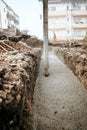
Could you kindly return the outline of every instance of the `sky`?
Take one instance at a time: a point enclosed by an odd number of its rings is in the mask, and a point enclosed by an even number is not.
[[[42,24],[43,22],[41,18],[40,19],[40,15],[42,15],[42,9],[40,1],[39,3],[38,0],[3,0],[10,6],[11,6],[14,11],[14,12],[18,14],[20,18],[20,29],[23,30],[27,28],[28,29],[30,34],[34,35],[41,39],[43,38],[43,24]]]

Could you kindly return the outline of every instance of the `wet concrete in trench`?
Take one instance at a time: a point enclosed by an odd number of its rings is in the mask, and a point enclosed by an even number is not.
[[[87,130],[87,91],[74,74],[54,55],[51,53],[49,53],[49,73],[50,73],[49,77],[45,77],[43,74],[43,69],[44,63],[43,56],[42,56],[40,68],[39,73],[36,84],[34,96],[33,110],[34,116],[34,130]]]

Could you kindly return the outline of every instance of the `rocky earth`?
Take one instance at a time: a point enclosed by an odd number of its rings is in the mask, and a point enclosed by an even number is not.
[[[19,46],[17,45],[19,41],[24,42],[28,45],[32,47],[42,47],[43,45],[43,41],[39,40],[37,37],[29,35],[25,35],[23,34],[18,36],[10,37],[11,36],[7,37],[5,34],[1,35],[0,33],[0,40],[8,41],[8,44],[11,44],[13,47],[14,45]]]
[[[76,41],[78,42],[74,41],[76,42],[66,43],[62,44],[62,48],[60,45],[60,47],[56,46],[58,47],[53,47],[51,48],[54,53],[70,68],[79,79],[82,83],[87,89],[87,43],[83,41]]]
[[[32,130],[33,125],[32,114],[32,105],[34,88],[38,72],[39,63],[40,61],[41,51],[43,44],[43,42],[35,37],[25,35],[21,35],[23,36],[9,37],[1,36],[0,39],[0,88],[0,130]],[[49,43],[49,50],[51,50],[69,67],[84,85],[87,89],[87,47],[86,38],[85,41],[73,41],[69,43],[61,43],[53,45],[54,44]]]
[[[7,54],[0,55],[2,59],[1,58],[0,65],[0,130],[15,130],[19,129],[23,130],[26,129],[26,130],[30,129],[30,130],[32,129],[30,125],[31,125],[32,107],[32,101],[34,89],[36,79],[38,71],[37,72],[38,68],[40,59],[40,50],[35,50],[35,48],[32,52],[24,51],[26,52],[20,51],[21,52],[13,51],[15,52],[10,52]]]
[[[15,41],[5,40],[0,40],[0,130],[32,130],[32,108],[33,96],[34,88],[38,72],[39,62],[40,62],[41,50],[40,48],[35,48],[28,46],[26,42],[21,41],[13,42]],[[38,39],[35,40],[38,41]]]

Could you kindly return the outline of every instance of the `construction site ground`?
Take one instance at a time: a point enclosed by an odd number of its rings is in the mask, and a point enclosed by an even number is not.
[[[44,60],[42,55],[42,58],[39,73],[34,93],[33,113],[34,115],[34,130],[87,130],[87,91],[79,81],[75,75],[71,72],[71,70],[66,67],[63,62],[60,61],[56,56],[51,53],[49,53],[49,76],[47,77],[44,76]]]
[[[52,52],[49,52],[49,76],[47,77],[44,76],[44,58],[42,54],[40,67],[38,75],[38,70],[40,61],[41,51],[43,47],[43,41],[39,40],[34,37],[18,36],[20,37],[12,37],[8,39],[0,39],[0,130],[38,130],[87,130],[87,42],[81,41],[74,41],[71,43],[66,43],[55,45],[49,44],[49,50]],[[35,81],[37,77],[37,82]],[[59,57],[61,60],[60,62]],[[36,82],[36,87],[35,85]],[[34,93],[34,98],[33,96]],[[32,107],[33,104],[33,109]],[[32,117],[33,114],[33,119]]]

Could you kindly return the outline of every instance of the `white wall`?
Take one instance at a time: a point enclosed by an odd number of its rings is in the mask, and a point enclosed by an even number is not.
[[[18,26],[18,30],[19,29],[19,25],[16,26],[16,23],[14,22],[14,18],[17,18],[19,21],[19,17],[17,17],[12,8],[8,6],[5,2],[5,1],[0,0],[0,28],[3,29],[8,29],[10,30],[8,31],[15,30],[13,32],[15,36],[15,31]],[[7,16],[7,13],[11,14],[13,17],[13,19],[9,19]],[[9,28],[9,27],[10,27],[11,28]],[[13,28],[12,29],[12,27],[13,27]]]
[[[1,5],[0,7],[0,29],[2,25],[1,22]],[[0,1],[0,6],[1,4],[1,0]]]
[[[8,25],[8,22],[6,14],[7,16],[7,12],[6,5],[0,0],[0,7],[1,19],[1,28],[6,29],[7,29]]]
[[[86,33],[86,29],[77,29],[77,30],[72,28],[72,24],[75,23],[76,19],[80,22],[78,23],[87,23],[87,16],[82,16],[84,17],[80,16],[78,16],[74,17],[76,16],[73,17],[71,13],[74,8],[74,10],[77,9],[77,11],[80,10],[87,10],[87,3],[85,3],[81,4],[81,3],[73,5],[70,3],[68,4],[50,4],[49,7],[49,11],[55,11],[53,12],[58,11],[62,11],[66,10],[67,15],[65,16],[67,17],[64,17],[60,18],[62,17],[57,17],[49,18],[49,26],[51,26],[51,24],[58,24],[60,25],[61,23],[65,23],[67,24],[67,28],[64,30],[57,30],[59,31],[53,30],[49,31],[49,38],[50,38],[52,39],[54,35],[54,33],[55,33],[57,37],[61,37],[62,40],[62,37],[66,37],[68,39],[73,37],[74,36],[79,37],[83,36],[84,37]],[[80,20],[77,19],[80,18]]]

